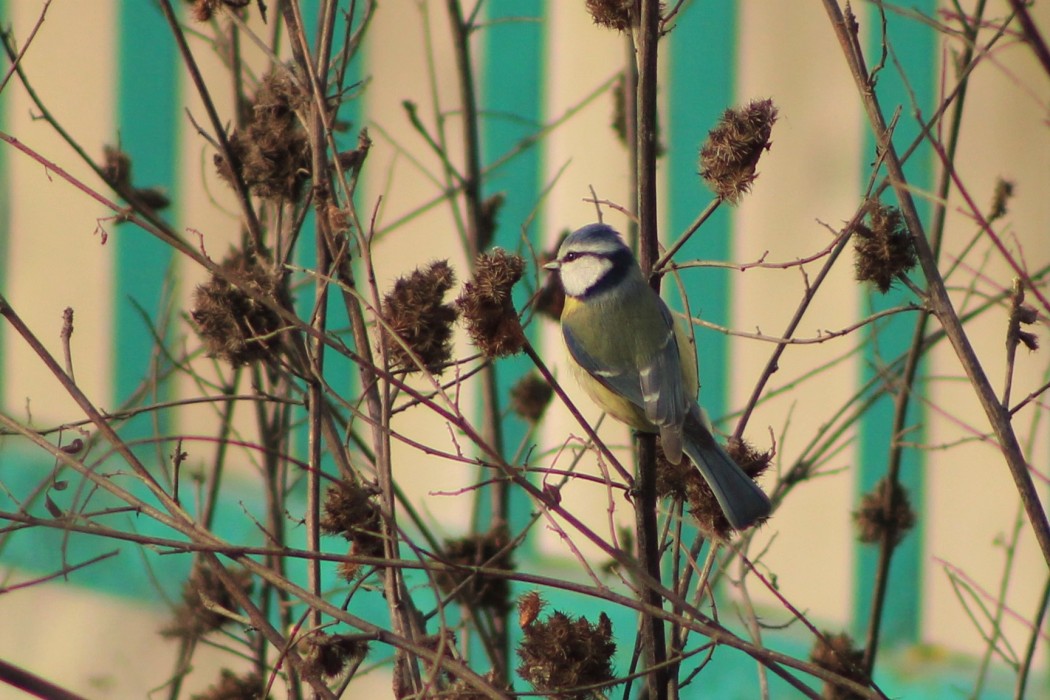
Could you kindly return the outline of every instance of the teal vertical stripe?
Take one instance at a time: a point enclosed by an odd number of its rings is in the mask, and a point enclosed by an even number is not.
[[[497,160],[539,129],[543,117],[544,25],[542,19],[545,7],[543,0],[493,0],[487,4],[488,24],[483,33],[482,66],[479,77],[482,151],[483,167]],[[498,215],[498,227],[494,243],[510,250],[522,250],[522,228],[537,204],[540,194],[542,156],[538,146],[533,146],[490,174],[483,184],[485,197],[503,192],[505,201]],[[512,385],[531,369],[531,363],[521,355],[496,362],[498,397],[504,410]],[[514,415],[503,421],[504,446],[509,459],[526,434],[527,425]],[[524,526],[529,516],[528,497],[517,489],[512,489],[509,517],[512,532]],[[537,250],[543,250],[545,238],[533,223],[525,233]],[[522,310],[530,293],[520,283],[515,291],[515,307]],[[538,324],[533,324],[529,336],[536,338]]]
[[[691,3],[677,18],[668,43],[660,45],[670,69],[667,91],[670,113],[664,131],[667,151],[666,222],[662,230],[666,242],[676,237],[692,223],[713,197],[698,174],[697,157],[708,131],[714,126],[722,112],[736,101],[735,90],[738,16],[735,3]],[[698,330],[697,339],[700,362],[701,402],[714,420],[726,413],[728,402],[728,338],[722,334]],[[688,272],[683,278],[692,314],[721,325],[729,325],[731,292],[729,271],[717,269]],[[731,253],[731,211],[723,205],[678,253],[679,260],[701,259],[727,260]]]
[[[936,95],[937,36],[933,28],[913,18],[887,12],[888,40],[906,73],[907,85],[891,62],[878,74],[877,93],[887,121],[899,105],[902,113],[892,138],[900,154],[920,133],[912,115],[911,91],[924,115],[930,115]],[[923,458],[916,450],[905,450],[899,478],[918,514],[918,525],[893,553],[880,638],[884,646],[918,641],[920,634],[922,577],[921,573],[924,489]],[[886,472],[892,436],[894,397],[886,394],[875,403],[861,422],[857,497],[870,492]],[[907,354],[914,327],[913,317],[894,317],[870,330],[863,360],[862,381],[867,381],[890,363]],[[873,584],[879,555],[876,546],[859,544],[855,568],[853,616],[855,633],[863,639],[871,610]],[[932,155],[929,148],[920,148],[904,166],[909,182],[920,190],[929,190],[932,182]],[[909,292],[895,288],[883,296],[872,290],[865,301],[864,313],[873,313],[911,300]],[[866,22],[869,64],[876,60],[882,40],[879,17],[872,8]],[[866,138],[860,181],[867,181],[876,149],[870,130]],[[908,412],[908,427],[923,425],[923,408],[913,400]],[[937,9],[935,0],[922,0],[913,7],[919,13],[930,15]],[[921,429],[902,437],[909,442],[922,442]],[[928,206],[918,197],[920,214],[927,220]],[[883,200],[886,204],[897,205],[890,190]],[[898,377],[902,366],[897,366],[893,377]]]
[[[134,184],[141,187],[164,186],[176,203],[176,151],[178,140],[178,120],[183,113],[179,102],[178,60],[169,28],[155,3],[138,0],[123,0],[118,9],[119,46],[117,127],[121,146],[132,158]],[[136,304],[146,311],[154,324],[161,323],[160,309],[162,294],[172,261],[171,249],[130,223],[117,228],[112,240],[116,254],[113,329],[114,404],[125,402],[149,375],[151,355],[155,344],[153,334],[136,309]],[[125,426],[125,437],[143,437],[152,434],[150,419],[144,417]]]

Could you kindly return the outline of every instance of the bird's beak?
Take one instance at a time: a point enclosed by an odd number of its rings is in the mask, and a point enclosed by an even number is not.
[[[561,265],[559,261],[555,260],[543,265],[543,268],[552,271],[556,271],[560,269]]]

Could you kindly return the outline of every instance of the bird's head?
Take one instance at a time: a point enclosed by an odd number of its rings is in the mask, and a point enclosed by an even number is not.
[[[596,296],[615,289],[632,273],[641,274],[631,251],[616,231],[607,225],[597,223],[585,226],[570,234],[560,246],[556,260],[544,265],[546,269],[559,272],[566,295],[577,299]]]

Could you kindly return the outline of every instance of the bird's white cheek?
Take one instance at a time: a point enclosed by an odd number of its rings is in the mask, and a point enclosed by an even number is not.
[[[561,267],[561,273],[562,285],[567,295],[574,297],[583,296],[589,289],[599,282],[604,275],[611,269],[612,265],[607,259],[590,256],[586,256]]]

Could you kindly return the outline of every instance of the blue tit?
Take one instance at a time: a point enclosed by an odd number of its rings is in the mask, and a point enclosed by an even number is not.
[[[770,513],[770,500],[754,481],[744,473],[713,437],[709,424],[696,399],[698,380],[696,360],[687,330],[675,322],[669,308],[647,282],[632,253],[615,230],[604,224],[589,224],[571,234],[562,242],[557,258],[544,268],[559,272],[566,297],[560,322],[572,372],[585,392],[605,411],[638,431],[659,433],[666,458],[677,465],[684,454],[694,463],[714,493],[731,527],[741,531]]]

